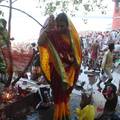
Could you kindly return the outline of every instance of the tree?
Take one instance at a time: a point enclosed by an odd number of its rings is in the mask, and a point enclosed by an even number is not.
[[[31,18],[41,26],[43,27],[36,19],[24,11],[20,9],[12,7],[12,4],[18,0],[11,1],[13,0],[9,0],[9,6],[5,5],[0,5],[2,7],[4,7],[9,8],[9,12],[8,27],[8,42],[6,42],[6,45],[8,49],[8,51],[7,51],[9,56],[7,57],[9,57],[8,64],[6,62],[7,67],[8,79],[6,85],[6,87],[9,87],[10,86],[13,75],[13,71],[14,73],[13,68],[13,59],[11,51],[11,46],[10,42],[11,38],[10,40],[11,36],[11,23],[12,13],[12,9],[16,10],[27,15],[27,16]],[[16,78],[12,84],[13,85],[17,84],[16,83],[22,76],[27,70],[31,63],[33,59],[34,55],[33,53],[30,59],[26,65],[24,69],[21,73],[21,75],[19,75],[17,79]],[[1,62],[0,67],[3,71],[5,68],[5,66],[2,60],[0,62]],[[1,47],[0,47],[1,49],[3,48]],[[1,0],[0,3],[2,2]]]
[[[11,33],[11,25],[12,11],[12,0],[9,0],[9,12],[8,25],[7,38],[6,47],[7,45],[9,56],[9,64],[5,63],[7,64],[8,73],[9,77],[8,75],[8,81],[7,86],[9,86],[11,82],[13,73],[13,64],[12,60],[11,47],[10,41]],[[1,0],[0,2],[1,2],[5,0]],[[2,36],[5,34],[1,34]],[[4,36],[3,39],[4,41]],[[2,14],[2,11],[1,12]],[[5,27],[6,27],[6,26],[5,25]],[[1,47],[1,49],[2,49],[2,48]]]
[[[79,14],[84,15],[86,15],[91,12],[97,11],[101,13],[99,14],[106,14],[107,11],[109,7],[108,1],[109,2],[108,0],[107,3],[105,1],[107,0],[39,0],[39,6],[38,6],[43,14],[46,15],[52,14],[56,14],[60,11],[64,11],[66,13],[71,15],[72,16],[81,15]]]

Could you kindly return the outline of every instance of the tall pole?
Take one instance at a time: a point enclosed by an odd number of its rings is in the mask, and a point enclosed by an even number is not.
[[[8,74],[8,80],[6,86],[7,88],[9,86],[12,80],[13,70],[13,62],[12,58],[11,45],[10,41],[11,33],[11,26],[12,12],[12,0],[9,0],[9,12],[8,25],[8,39],[7,44],[9,55],[9,63],[7,64]]]

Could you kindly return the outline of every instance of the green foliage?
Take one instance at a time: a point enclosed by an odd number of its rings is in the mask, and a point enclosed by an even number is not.
[[[0,46],[6,45],[8,41],[8,33],[5,27],[6,27],[6,25],[2,23],[2,19],[0,19]]]
[[[45,11],[46,9],[45,14],[45,15],[53,13],[56,9],[56,5],[52,2],[48,3],[47,2],[47,6],[45,6]]]
[[[108,4],[105,4],[104,1],[106,0],[39,0],[40,6],[40,7],[42,10],[42,12],[44,15],[57,14],[57,12],[63,11],[62,12],[68,13],[73,16],[74,16],[78,13],[79,15],[81,11],[83,11],[82,14],[83,12],[86,13],[97,11],[100,11],[102,15],[103,14],[106,14]]]
[[[0,46],[6,45],[8,41],[8,33],[6,29],[6,23],[3,23],[7,21],[3,19],[0,19]]]
[[[60,5],[60,1],[57,1],[56,4],[56,6]]]
[[[6,69],[6,66],[2,58],[0,56],[0,73],[5,73]]]
[[[73,3],[74,4],[81,4],[83,0],[74,0]]]
[[[68,11],[68,7],[67,6],[69,5],[69,1],[66,1],[62,2],[62,10],[63,12],[67,12]]]

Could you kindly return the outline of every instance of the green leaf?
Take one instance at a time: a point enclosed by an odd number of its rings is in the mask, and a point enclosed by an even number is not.
[[[56,6],[60,5],[60,1],[56,1]]]
[[[74,0],[74,4],[81,4],[83,0]]]
[[[6,66],[2,58],[0,56],[0,72],[4,73],[6,70]]]

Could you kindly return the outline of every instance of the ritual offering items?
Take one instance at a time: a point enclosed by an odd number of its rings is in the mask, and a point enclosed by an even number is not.
[[[32,93],[32,92],[27,90],[23,90],[23,89],[19,87],[17,88],[8,88],[2,91],[0,95],[0,120],[7,120],[9,119],[18,120],[18,115],[19,117],[21,116],[25,116],[31,112],[35,111],[36,109],[36,107],[40,100],[40,98],[37,92],[36,93]]]
[[[37,82],[35,81],[30,80],[25,78],[21,78],[16,84],[13,88],[13,86],[8,88],[5,88],[2,92],[1,90],[0,99],[0,119],[5,120],[9,119],[9,118],[13,120],[19,120],[18,116],[23,116],[27,117],[27,115],[40,109],[46,109],[53,105],[52,92],[49,84],[37,84]],[[3,118],[3,117],[7,117],[4,119]]]

